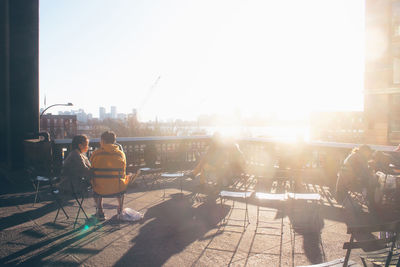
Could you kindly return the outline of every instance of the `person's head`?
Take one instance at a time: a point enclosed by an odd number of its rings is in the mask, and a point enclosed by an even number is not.
[[[104,144],[114,144],[116,141],[116,134],[112,131],[107,131],[103,133],[102,132],[101,139],[101,143]]]
[[[373,150],[367,145],[362,145],[358,147],[356,151],[359,153],[360,153],[366,157],[366,158],[370,158],[372,156],[373,152]]]
[[[85,153],[88,151],[89,147],[89,140],[86,135],[77,135],[73,137],[72,142],[72,149],[78,149],[81,153]]]

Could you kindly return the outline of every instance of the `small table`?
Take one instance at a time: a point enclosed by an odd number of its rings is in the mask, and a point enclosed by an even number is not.
[[[153,186],[157,181],[159,177],[161,172],[161,168],[153,168],[143,167],[145,168],[140,168],[140,174],[142,178],[142,181],[145,185],[147,188],[147,182],[146,184],[145,177],[147,176],[151,176],[153,179],[150,189],[153,187]]]
[[[161,176],[163,178],[181,178],[180,181],[180,186],[181,194],[183,193],[182,182],[182,180],[185,175],[183,172],[178,172],[176,173],[162,173]],[[165,185],[164,187],[164,191],[163,198],[165,198]]]

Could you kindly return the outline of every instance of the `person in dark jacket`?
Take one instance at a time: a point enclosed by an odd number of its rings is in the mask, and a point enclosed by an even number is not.
[[[81,193],[85,190],[90,183],[90,177],[94,174],[91,170],[91,166],[90,162],[86,156],[86,154],[89,148],[89,139],[84,135],[75,135],[72,140],[72,149],[65,160],[63,164],[62,175],[62,179],[60,187],[62,191],[71,193],[73,192],[77,193]]]
[[[374,175],[373,170],[369,168],[369,162],[373,154],[373,150],[367,145],[362,145],[359,147],[354,148],[350,154],[345,159],[339,172],[336,187],[336,192],[339,199],[343,198],[345,193],[349,190],[362,189],[369,189],[374,183],[375,179]]]

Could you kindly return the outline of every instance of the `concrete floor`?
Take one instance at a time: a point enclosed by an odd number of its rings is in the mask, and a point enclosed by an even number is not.
[[[125,199],[125,206],[144,213],[144,217],[141,221],[133,223],[119,222],[114,218],[117,203],[116,199],[104,199],[105,215],[111,219],[103,223],[86,222],[81,214],[77,227],[73,228],[74,218],[67,219],[61,212],[56,223],[52,223],[58,208],[44,192],[41,196],[42,201],[32,206],[33,192],[25,192],[3,193],[0,197],[0,226],[1,232],[0,265],[53,266],[221,266],[294,266],[318,263],[344,257],[343,243],[349,240],[349,236],[346,232],[346,224],[375,220],[360,207],[357,211],[344,210],[336,202],[327,187],[308,184],[303,186],[307,192],[319,192],[323,198],[317,203],[310,203],[303,201],[273,201],[260,203],[253,198],[248,199],[248,207],[250,224],[245,228],[243,224],[245,201],[236,200],[232,210],[233,200],[228,200],[221,205],[215,190],[209,188],[198,190],[198,180],[184,180],[182,195],[179,187],[180,183],[174,178],[163,180],[152,188],[139,179],[136,185],[128,190]],[[71,200],[66,204],[66,211],[72,218],[76,214],[77,204]],[[95,210],[93,199],[88,199],[83,203],[87,214],[94,214]],[[350,259],[360,262],[357,255],[360,251],[354,250]],[[256,180],[252,179],[250,190],[258,191]],[[261,208],[259,222],[257,225],[257,207]],[[163,188],[167,189],[163,199]],[[239,182],[237,189],[241,187]]]

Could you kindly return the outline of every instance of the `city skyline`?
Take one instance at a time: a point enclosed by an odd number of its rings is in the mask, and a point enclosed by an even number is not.
[[[291,117],[305,118],[312,110],[363,110],[364,34],[364,1],[324,0],[313,0],[276,2],[258,1],[205,1],[197,2],[175,1],[162,2],[118,1],[112,4],[105,1],[55,1],[42,0],[40,6],[40,104],[44,102],[45,95],[48,104],[69,102],[98,117],[98,106],[109,106],[112,102],[122,113],[128,113],[133,107],[137,107],[140,119],[145,121],[157,118],[195,119],[201,114],[232,114],[236,109],[246,116],[275,113],[284,118]],[[65,108],[54,108],[54,113]]]

